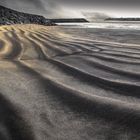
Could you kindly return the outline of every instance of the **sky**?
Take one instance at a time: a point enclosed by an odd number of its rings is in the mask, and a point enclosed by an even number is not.
[[[85,13],[103,13],[109,15],[107,16],[124,17],[140,17],[140,0],[0,0],[0,5],[1,5],[20,11],[37,14],[44,15],[45,17],[52,18],[63,18],[80,17],[84,17]]]

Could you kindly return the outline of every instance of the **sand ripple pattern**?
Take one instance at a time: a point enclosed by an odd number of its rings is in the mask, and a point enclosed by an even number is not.
[[[140,45],[132,43],[122,43],[117,41],[107,40],[98,40],[87,34],[76,31],[76,33],[61,27],[49,27],[34,25],[16,25],[12,26],[0,26],[0,104],[0,138],[6,140],[140,140]]]

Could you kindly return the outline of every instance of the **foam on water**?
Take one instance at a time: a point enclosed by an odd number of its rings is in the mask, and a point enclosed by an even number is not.
[[[75,27],[78,28],[76,27],[83,28],[99,28],[114,29],[119,29],[132,30],[130,29],[136,30],[140,30],[140,22],[96,22],[92,23],[58,23],[58,25],[69,26],[73,27],[74,29]]]

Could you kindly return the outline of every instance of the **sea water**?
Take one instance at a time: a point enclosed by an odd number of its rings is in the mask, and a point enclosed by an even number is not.
[[[74,28],[101,28],[105,29],[103,28],[108,29],[119,29],[134,30],[140,30],[140,22],[135,22],[137,21],[133,22],[125,22],[116,21],[112,22],[100,22],[84,23],[58,23],[58,25],[64,26],[68,26]]]

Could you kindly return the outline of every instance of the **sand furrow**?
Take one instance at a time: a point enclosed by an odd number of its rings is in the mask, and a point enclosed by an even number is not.
[[[128,31],[122,31],[121,33],[126,34],[123,39],[117,38],[120,32],[107,30],[91,29],[74,29],[66,27],[49,27],[38,25],[12,25],[8,26],[0,26],[0,101],[1,105],[0,110],[0,139],[27,140],[86,140],[84,139],[91,140],[113,140],[128,139],[126,140],[140,139],[139,131],[140,127],[140,71],[140,47],[138,39],[135,43],[129,38],[134,38],[134,35],[139,36],[138,32],[129,33]]]

